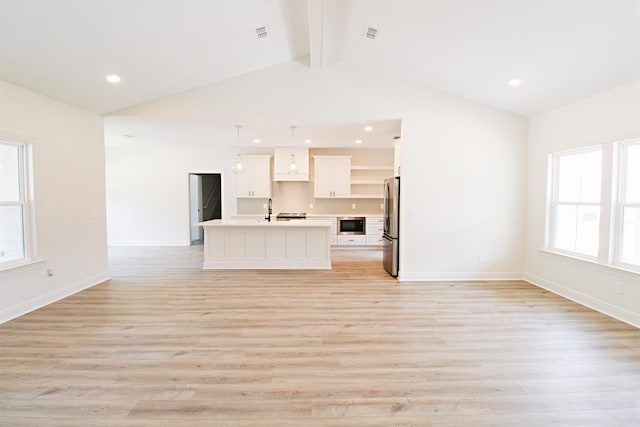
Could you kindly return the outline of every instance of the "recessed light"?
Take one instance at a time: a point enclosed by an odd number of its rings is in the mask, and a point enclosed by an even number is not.
[[[517,87],[521,86],[522,82],[520,79],[515,78],[508,80],[508,85],[512,87]]]
[[[360,139],[354,141],[356,145],[357,144],[361,144],[362,142],[362,140],[358,140]]]
[[[310,139],[306,139],[303,141],[307,144],[311,144],[312,141]]]
[[[373,129],[373,127],[371,126],[365,126],[364,129],[366,132],[371,132]]]
[[[124,134],[123,136],[127,138],[135,138],[135,135],[129,134]]]
[[[256,138],[256,139],[253,140],[253,142],[257,144],[261,143],[261,139]]]
[[[115,74],[110,74],[106,76],[106,81],[112,84],[116,84],[121,82],[121,77]]]

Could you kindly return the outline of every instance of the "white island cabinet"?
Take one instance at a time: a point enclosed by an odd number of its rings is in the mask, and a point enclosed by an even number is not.
[[[331,221],[305,220],[277,221],[268,222],[263,220],[228,219],[207,221],[199,224],[204,227],[204,256],[203,269],[331,269],[329,233],[332,225]]]

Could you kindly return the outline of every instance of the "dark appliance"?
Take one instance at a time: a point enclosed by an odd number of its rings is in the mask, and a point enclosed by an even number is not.
[[[400,191],[400,177],[389,178],[384,181],[384,205],[383,228],[383,265],[386,271],[393,277],[397,277],[399,269],[399,233]]]
[[[362,235],[366,234],[366,217],[337,217],[337,234],[342,235]]]
[[[276,220],[281,221],[285,220],[306,219],[306,213],[280,213],[276,215]]]

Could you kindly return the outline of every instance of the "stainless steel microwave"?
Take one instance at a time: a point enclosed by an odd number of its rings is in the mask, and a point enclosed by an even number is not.
[[[337,217],[337,234],[342,235],[362,235],[366,234],[366,217]]]

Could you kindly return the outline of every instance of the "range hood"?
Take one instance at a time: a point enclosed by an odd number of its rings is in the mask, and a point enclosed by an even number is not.
[[[274,147],[274,181],[309,181],[309,149],[306,147]],[[294,174],[290,168],[292,161],[295,163],[295,172]]]

